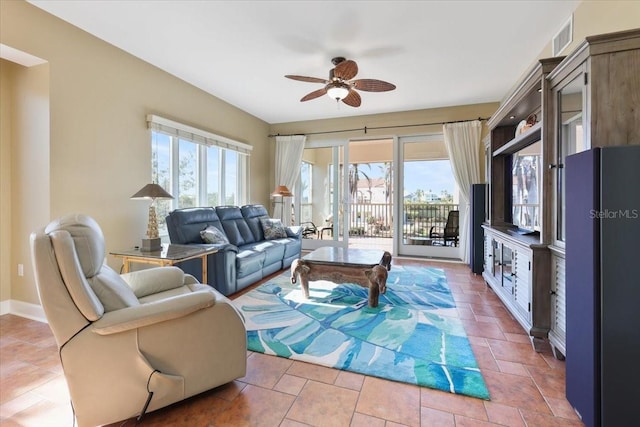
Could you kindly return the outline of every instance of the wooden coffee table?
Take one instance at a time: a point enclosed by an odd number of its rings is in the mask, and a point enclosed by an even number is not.
[[[295,260],[291,266],[291,281],[294,285],[299,279],[305,298],[309,298],[309,281],[326,280],[336,283],[354,283],[369,289],[368,303],[370,307],[377,307],[379,295],[386,293],[386,283],[388,272],[391,267],[392,256],[388,251],[369,249],[350,249],[331,247],[322,247],[305,256],[301,259]]]

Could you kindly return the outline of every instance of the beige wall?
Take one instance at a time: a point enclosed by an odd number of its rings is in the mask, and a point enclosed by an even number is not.
[[[576,9],[573,15],[573,41],[560,55],[568,55],[588,36],[637,28],[640,28],[640,1],[635,0],[627,1],[620,1],[606,0],[604,1],[584,0]],[[552,56],[551,39],[548,44],[538,56],[537,58],[546,58]]]
[[[6,266],[11,285],[10,298],[25,301],[37,301],[37,293],[32,284],[32,269],[29,260],[30,256],[28,243],[33,224],[45,224],[49,218],[49,178],[50,174],[49,153],[49,65],[45,64],[28,68],[3,60],[0,72],[8,85],[9,99],[2,99],[2,109],[9,111],[6,123],[9,129],[9,138],[3,138],[2,145],[8,146],[10,166],[10,173],[2,178],[4,187],[8,185],[10,195],[8,201],[10,222],[7,234],[3,233],[2,240],[9,248],[9,252],[2,254],[3,262]],[[19,276],[17,272],[17,264],[23,264],[24,276]]]
[[[146,114],[156,114],[255,146],[251,158],[251,202],[267,203],[270,189],[269,173],[271,161],[268,148],[268,124],[22,1],[0,1],[0,43],[47,60],[50,121],[48,135],[10,133],[11,147],[5,147],[5,132],[3,123],[3,167],[5,160],[5,151],[11,151],[18,164],[12,163],[11,185],[11,232],[6,235],[4,220],[1,237],[2,249],[9,247],[11,252],[8,262],[3,250],[3,301],[6,297],[4,263],[8,263],[11,279],[11,299],[38,304],[29,255],[28,235],[33,230],[44,225],[51,219],[67,213],[80,212],[93,216],[100,223],[107,240],[107,251],[137,244],[145,234],[148,206],[145,202],[129,200],[130,196],[150,180],[150,138],[145,121]],[[25,265],[25,277],[18,279],[15,274],[18,262]],[[49,159],[42,169],[40,153],[48,152]],[[108,255],[108,262],[112,267],[119,268],[119,262]],[[6,186],[4,166],[1,185]],[[3,197],[3,219],[6,210]],[[27,146],[15,153],[16,147]]]
[[[9,299],[11,295],[11,256],[11,161],[11,147],[10,143],[11,133],[11,110],[10,106],[11,100],[11,70],[12,64],[0,59],[0,301],[5,301]]]

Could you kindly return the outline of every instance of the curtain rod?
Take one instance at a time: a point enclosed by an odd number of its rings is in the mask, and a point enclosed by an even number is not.
[[[375,130],[397,128],[414,127],[434,125],[440,125],[465,122],[475,120],[483,121],[487,121],[489,118],[478,117],[477,119],[465,120],[461,120],[442,122],[437,122],[417,124],[400,125],[386,126],[377,126],[358,128],[346,129],[327,131],[313,132],[302,134],[269,134],[268,137],[271,138],[278,136],[304,136],[324,134],[340,133],[344,132],[363,131],[366,135],[368,130]]]

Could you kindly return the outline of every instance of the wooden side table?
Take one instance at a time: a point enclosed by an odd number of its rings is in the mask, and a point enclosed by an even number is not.
[[[202,282],[208,285],[207,266],[207,256],[218,251],[216,248],[208,248],[189,245],[163,244],[161,250],[155,251],[142,251],[138,248],[134,248],[110,252],[110,254],[123,260],[123,273],[129,273],[131,263],[140,263],[151,264],[159,266],[171,266],[184,261],[199,258],[202,260]]]

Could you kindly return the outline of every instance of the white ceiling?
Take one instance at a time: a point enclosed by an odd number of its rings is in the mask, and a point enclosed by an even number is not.
[[[276,123],[500,101],[570,16],[581,0],[543,1],[241,1],[141,0],[115,1],[81,0],[77,1],[37,0],[30,3],[188,82],[269,123]],[[326,96],[302,103],[298,99],[323,85],[285,79],[285,73],[327,78],[334,56],[343,56],[358,62],[358,77],[384,80],[397,85],[396,91],[380,93],[360,92],[363,106],[356,108],[337,103]]]

